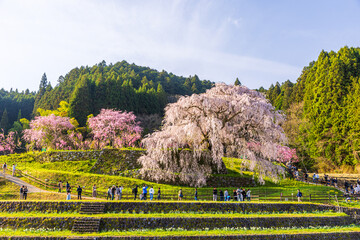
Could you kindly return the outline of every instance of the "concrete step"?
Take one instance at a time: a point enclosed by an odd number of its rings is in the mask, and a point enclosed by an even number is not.
[[[80,212],[82,214],[99,214],[104,213],[105,205],[104,203],[84,203],[81,205]]]
[[[75,232],[88,232],[86,233],[95,232],[99,232],[100,223],[101,219],[91,218],[82,218],[76,220],[72,228],[72,231]]]

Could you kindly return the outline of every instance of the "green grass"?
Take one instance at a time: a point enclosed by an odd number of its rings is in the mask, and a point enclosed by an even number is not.
[[[287,234],[292,235],[297,234],[320,233],[341,233],[360,232],[360,226],[350,225],[352,226],[332,227],[321,227],[299,228],[273,229],[252,228],[248,229],[242,228],[226,228],[210,230],[207,229],[203,230],[187,230],[179,228],[163,229],[147,229],[128,231],[112,231],[88,234],[74,233],[68,230],[44,229],[20,229],[16,230],[0,228],[0,236],[6,236],[10,237],[19,236],[51,236],[55,237],[60,236],[110,236],[142,236],[146,237],[155,236],[161,237],[170,236],[208,236],[253,235],[282,235]]]
[[[290,217],[294,218],[307,217],[334,217],[349,216],[344,213],[329,212],[295,213],[272,213],[268,212],[258,213],[249,213],[245,214],[239,213],[203,213],[199,212],[197,213],[193,212],[191,213],[187,212],[183,213],[122,213],[111,213],[91,215],[69,212],[58,213],[54,212],[46,213],[32,211],[34,212],[4,212],[0,213],[0,217],[12,217],[16,218],[21,217],[82,217],[105,218],[169,218],[271,218],[269,217],[275,218]]]
[[[41,153],[37,152],[29,152],[21,154],[15,154],[4,156],[0,156],[0,161],[6,161],[10,167],[14,161],[18,166],[18,168],[44,181],[47,179],[49,184],[56,185],[60,179],[64,182],[68,181],[74,187],[78,185],[85,186],[84,194],[89,196],[91,191],[91,186],[96,183],[100,198],[105,198],[105,193],[108,187],[114,185],[120,185],[125,187],[124,194],[131,194],[131,189],[136,185],[141,186],[145,184],[149,186],[153,186],[156,191],[159,186],[163,195],[169,195],[171,199],[176,200],[179,189],[182,188],[185,198],[193,199],[194,192],[194,188],[181,186],[177,186],[166,184],[158,184],[134,178],[96,174],[90,173],[91,169],[95,163],[96,160],[55,162],[50,162],[40,163],[35,160]],[[256,187],[250,187],[253,196],[257,195],[261,196],[260,201],[264,201],[279,200],[280,195],[283,194],[283,201],[286,197],[290,201],[297,201],[296,197],[297,189],[300,188],[303,194],[303,201],[309,201],[312,195],[312,201],[323,202],[328,202],[328,194],[341,196],[343,194],[333,187],[317,186],[288,179],[283,179],[276,183],[267,180],[265,185]],[[237,177],[244,177],[248,178],[253,176],[252,172],[245,171],[244,160],[233,158],[223,158],[225,164],[230,173],[226,176]],[[209,201],[212,197],[212,187],[198,188],[199,199],[205,199],[200,195],[206,195]],[[233,187],[227,188],[219,188],[223,190],[227,189],[232,196]],[[31,181],[31,183],[43,189],[44,187]],[[133,150],[143,151],[143,149],[130,149]],[[24,177],[23,180],[30,181]],[[323,201],[318,199],[323,197]],[[57,151],[50,151],[56,153]]]

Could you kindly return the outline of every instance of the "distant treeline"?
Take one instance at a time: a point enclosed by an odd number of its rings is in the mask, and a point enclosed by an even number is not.
[[[0,127],[8,131],[20,117],[30,119],[37,115],[37,108],[50,109],[56,109],[61,101],[66,101],[70,103],[70,115],[78,120],[81,126],[85,125],[88,115],[92,114],[97,115],[102,108],[111,108],[119,110],[133,111],[136,114],[162,114],[165,106],[172,99],[176,99],[176,95],[190,95],[194,93],[201,93],[213,86],[213,82],[205,80],[200,80],[198,76],[182,77],[163,71],[159,71],[146,67],[138,66],[134,64],[130,64],[125,61],[107,65],[105,61],[90,67],[73,68],[67,75],[59,77],[57,85],[53,88],[44,73],[41,79],[39,89],[36,93],[12,91],[8,92],[3,89],[0,92],[0,115],[4,120]]]

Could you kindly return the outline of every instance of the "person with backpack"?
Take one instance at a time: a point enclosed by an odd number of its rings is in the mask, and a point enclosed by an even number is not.
[[[182,190],[181,188],[178,193],[178,200],[182,201],[181,200],[183,199],[183,195]]]
[[[298,202],[301,202],[302,194],[299,188],[298,191],[298,192],[296,196],[297,196],[298,200]]]
[[[27,198],[28,189],[27,186],[25,186],[23,192],[23,199],[26,200]]]
[[[227,201],[228,201],[228,197],[229,195],[228,190],[225,190],[224,195],[224,200]]]

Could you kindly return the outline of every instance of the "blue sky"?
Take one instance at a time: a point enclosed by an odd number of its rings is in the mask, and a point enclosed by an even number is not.
[[[360,47],[360,0],[333,1],[329,0],[304,1],[232,0],[203,1],[189,0],[158,0],[127,1],[93,0],[0,0],[0,88],[8,89],[12,88],[37,90],[44,71],[54,87],[59,76],[64,75],[77,66],[87,65],[91,66],[104,60],[108,63],[125,60],[129,62],[185,76],[197,74],[200,78],[218,82],[233,83],[237,76],[244,85],[251,88],[268,87],[277,81],[282,82],[288,79],[295,82],[303,67],[316,58],[321,50],[336,51],[345,45],[355,47]]]

